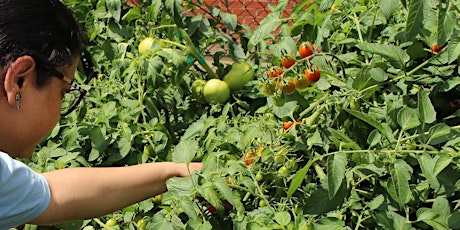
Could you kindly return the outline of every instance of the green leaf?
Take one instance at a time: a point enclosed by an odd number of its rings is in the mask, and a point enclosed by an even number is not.
[[[450,64],[454,62],[455,61],[457,61],[460,56],[460,40],[459,42],[458,38],[453,38],[453,39],[447,47],[446,47],[448,55],[448,60],[449,58],[448,64]],[[457,78],[459,77],[454,77]]]
[[[421,209],[417,210],[417,221],[430,220],[436,218],[438,215],[438,213],[437,213],[431,209],[427,208],[419,208]]]
[[[248,47],[249,50],[251,50],[266,38],[271,35],[271,34],[276,28],[280,26],[282,22],[280,18],[280,14],[279,12],[275,12],[268,15],[260,22],[260,24],[255,30],[251,36],[249,40]]]
[[[121,15],[121,0],[106,0],[106,6],[108,11],[112,16],[115,20],[120,21]]]
[[[315,160],[310,159],[307,163],[302,169],[297,171],[292,180],[288,190],[287,195],[288,199],[290,199],[294,193],[302,183],[305,178],[308,171],[311,166],[315,161]]]
[[[405,161],[401,160],[397,160],[394,164],[390,165],[390,171],[391,177],[388,181],[387,190],[391,197],[398,203],[400,208],[401,208],[409,201],[411,197],[411,193],[409,185],[409,181],[411,177],[413,171],[410,165],[408,165]]]
[[[182,19],[186,17],[183,16],[184,8],[183,10],[183,5],[181,0],[165,0],[164,3],[166,9],[168,13],[172,16],[173,16],[174,22],[181,28],[185,27],[184,26]]]
[[[406,107],[404,107],[398,112],[397,117],[397,121],[400,126],[401,126],[403,132],[404,131],[417,127],[420,125],[420,121],[417,114],[416,110]]]
[[[317,230],[341,230],[346,229],[344,221],[336,218],[330,217],[325,217],[315,222],[314,225],[314,229]]]
[[[448,225],[450,229],[460,229],[460,210],[456,209],[458,210],[453,211],[451,215],[449,216],[448,221]]]
[[[213,228],[210,222],[206,221],[203,224],[203,221],[199,219],[192,219],[187,222],[185,230],[212,230]]]
[[[283,211],[281,212],[276,212],[275,215],[275,221],[283,227],[288,225],[291,221],[291,216],[289,212]]]
[[[143,15],[142,14],[140,8],[134,7],[135,8],[131,8],[122,18],[123,21],[125,21],[129,22],[134,20],[141,19]]]
[[[403,50],[400,47],[392,45],[385,44],[369,43],[362,43],[357,45],[358,48],[362,50],[373,54],[377,54],[388,60],[391,64],[393,66],[400,69],[403,68],[410,59],[410,56]]]
[[[369,147],[373,147],[380,143],[381,143],[381,134],[377,131],[379,130],[373,130],[369,135],[369,136],[367,140],[368,145],[369,143]]]
[[[452,11],[448,11],[448,7],[444,6],[445,5],[440,5],[439,7],[437,29],[438,34],[437,35],[437,44],[441,46],[442,45],[446,43],[452,36],[452,34],[457,24],[457,15],[456,13]]]
[[[386,134],[386,132],[384,128],[379,121],[376,120],[372,117],[364,113],[354,110],[348,109],[344,109],[346,112],[363,121],[377,129],[377,130],[381,132],[379,133]]]
[[[437,120],[436,119],[436,112],[432,103],[431,102],[429,97],[425,90],[421,89],[418,93],[418,110],[420,118],[423,123],[428,123],[428,124],[432,123]]]
[[[236,27],[238,22],[237,21],[237,16],[233,14],[221,12],[219,14],[222,18],[225,24],[230,30],[234,30]]]
[[[181,141],[175,148],[172,154],[172,160],[177,163],[190,163],[194,158],[199,148],[198,142],[195,140],[191,139],[188,139]]]
[[[419,163],[423,173],[423,175],[427,180],[431,188],[436,190],[439,189],[440,184],[439,183],[434,172],[434,169],[437,159],[433,159],[430,155],[426,154],[422,154],[417,156],[417,159]]]
[[[213,182],[215,186],[220,193],[223,197],[225,199],[231,204],[234,205],[235,203],[233,194],[231,190],[227,184],[226,183],[225,179],[221,177],[214,177]]]
[[[406,28],[405,33],[407,41],[408,40],[415,40],[416,36],[418,35],[423,25],[423,20],[424,4],[425,0],[412,0],[410,1],[409,2],[408,10],[409,12],[408,17],[406,23]]]
[[[448,126],[448,125],[441,123],[440,124],[436,124],[435,126],[430,127],[429,132],[428,130],[430,140],[441,137],[447,136],[451,131],[451,127]]]
[[[170,215],[167,211],[163,209],[155,214],[150,222],[147,224],[146,229],[155,229],[170,230],[174,230],[174,226],[173,225],[168,217]]]
[[[448,79],[441,85],[440,90],[442,92],[447,92],[451,90],[457,86],[460,85],[460,77],[452,77]],[[460,50],[460,42],[459,44],[459,52]],[[458,56],[457,56],[456,60],[460,57]],[[460,56],[460,53],[459,54]]]
[[[398,9],[399,5],[399,0],[378,0],[378,2],[380,9],[387,19],[389,19],[392,15],[393,17],[394,12]]]
[[[347,157],[345,153],[337,153],[339,154],[332,155],[328,158],[327,162],[328,168],[327,166],[328,186],[329,198],[332,199],[336,194],[340,188],[342,184],[345,177],[346,168],[347,164]]]
[[[386,211],[388,212],[379,212],[375,214],[374,213],[376,221],[379,226],[385,227],[385,229],[412,230],[411,224],[407,221],[405,217],[402,216],[397,213],[390,211]]]
[[[223,205],[215,188],[212,183],[207,182],[202,186],[197,188],[198,193],[207,201],[212,205],[218,210],[222,210],[224,209]]]

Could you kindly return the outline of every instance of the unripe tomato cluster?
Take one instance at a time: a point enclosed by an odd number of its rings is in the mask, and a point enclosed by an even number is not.
[[[280,65],[275,65],[270,67],[267,74],[268,75],[268,79],[263,87],[263,92],[267,95],[272,97],[272,101],[276,106],[280,106],[284,105],[283,98],[284,100],[284,94],[292,94],[295,90],[304,89],[308,87],[319,80],[321,76],[321,70],[316,66],[312,65],[309,61],[315,53],[319,52],[319,48],[315,48],[313,44],[309,42],[303,42],[298,48],[298,57],[294,56],[294,54],[285,52],[280,59]]]

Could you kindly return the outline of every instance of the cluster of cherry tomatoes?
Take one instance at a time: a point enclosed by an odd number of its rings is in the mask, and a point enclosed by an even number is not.
[[[277,97],[279,100],[280,94],[292,94],[297,89],[304,89],[310,86],[311,84],[316,82],[320,79],[321,73],[320,69],[316,66],[310,64],[309,60],[311,59],[313,54],[319,51],[311,42],[303,42],[298,48],[298,58],[295,57],[294,54],[284,53],[280,60],[280,65],[275,65],[270,68],[268,72],[268,82],[264,86],[263,90],[266,95]],[[302,63],[306,61],[306,65],[302,66],[296,64]],[[275,97],[274,102],[277,100]],[[302,68],[306,66],[306,69]],[[300,70],[301,74],[298,73]]]

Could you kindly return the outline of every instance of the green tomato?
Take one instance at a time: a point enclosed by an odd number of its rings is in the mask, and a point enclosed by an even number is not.
[[[287,167],[283,166],[278,169],[278,173],[283,176],[287,175],[289,170],[288,169]]]
[[[224,76],[223,80],[227,83],[229,87],[232,91],[236,91],[242,89],[247,82],[254,80],[254,71],[249,63],[242,61],[244,62],[238,62],[233,64],[230,71]]]
[[[265,201],[266,200],[260,200],[259,203],[259,207],[263,207],[267,206],[267,205]]]
[[[256,181],[261,181],[263,178],[263,174],[260,172],[258,172],[255,177]]]
[[[273,104],[278,107],[282,107],[285,104],[286,100],[285,95],[283,94],[278,94],[276,95],[275,95],[271,97],[272,99]]]
[[[150,51],[150,50],[152,46],[155,41],[156,40],[152,37],[148,37],[144,39],[140,42],[138,49],[140,54],[146,53],[146,52]]]
[[[138,229],[144,230],[146,227],[146,223],[145,219],[140,219],[136,224]]]
[[[155,196],[152,198],[152,200],[156,205],[158,205],[162,203],[162,194],[159,194]]]
[[[105,224],[107,227],[112,227],[117,226],[117,222],[114,218],[110,218],[110,220],[109,218]]]
[[[203,89],[207,82],[206,81],[201,79],[196,79],[192,84],[191,89],[192,95],[197,101],[201,103],[205,103],[206,101],[203,94]]]
[[[230,96],[230,91],[229,87],[226,82],[223,81],[218,79],[212,79],[207,82],[203,88],[203,95],[206,100],[207,101],[212,104],[222,104],[226,102]]]

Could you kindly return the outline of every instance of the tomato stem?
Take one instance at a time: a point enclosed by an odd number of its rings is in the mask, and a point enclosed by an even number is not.
[[[327,99],[329,95],[329,92],[326,92],[321,98],[314,102],[306,109],[302,112],[300,113],[299,118],[300,119],[308,114]]]
[[[193,42],[188,34],[183,28],[179,29],[181,34],[182,34],[183,39],[184,39],[187,46],[185,50],[185,51],[191,55],[197,60],[198,60],[201,65],[206,71],[210,76],[212,78],[214,78],[219,79],[219,78],[216,74],[207,63],[207,62],[204,61],[204,62],[199,61],[201,58],[201,56],[199,52],[196,48]]]

